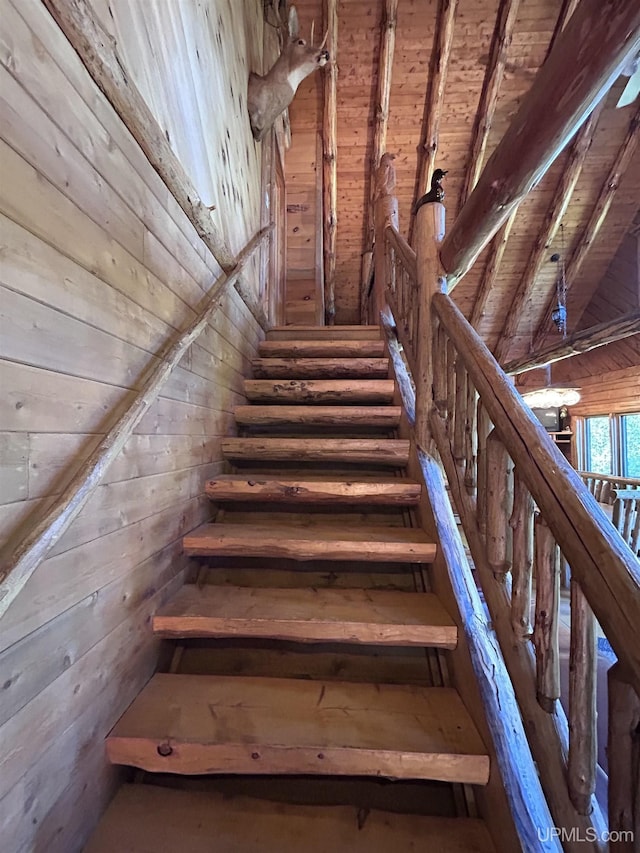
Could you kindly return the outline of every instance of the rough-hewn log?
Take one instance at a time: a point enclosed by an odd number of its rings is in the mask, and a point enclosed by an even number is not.
[[[416,253],[395,227],[388,226],[385,233],[386,238],[397,255],[401,260],[402,265],[406,270],[410,277],[415,283],[417,280],[417,266]]]
[[[487,442],[492,426],[487,410],[480,397],[478,403],[477,420],[478,428],[477,473],[477,514],[479,530],[482,536],[486,538],[487,510]]]
[[[590,218],[566,267],[565,275],[567,284],[567,302],[572,325],[577,324],[594,292],[583,287],[577,288],[572,287],[586,258],[589,250],[593,244],[608,213],[622,178],[637,148],[640,138],[640,107],[631,119],[626,136],[618,151],[614,162],[604,182]],[[534,342],[534,347],[539,346],[551,327],[551,314],[556,301],[554,293],[548,304],[543,318],[540,324],[538,334]]]
[[[446,338],[442,329],[439,323],[432,325],[432,360],[434,373],[433,386],[433,390],[434,404],[440,416],[446,419],[447,413],[446,356]]]
[[[436,29],[430,67],[425,103],[425,125],[424,136],[419,148],[419,161],[416,200],[428,191],[432,174],[434,170],[438,144],[438,137],[448,65],[453,37],[457,0],[439,0]]]
[[[386,305],[385,292],[389,282],[388,256],[385,235],[388,226],[392,225],[397,232],[398,226],[398,203],[393,193],[396,181],[392,155],[384,154],[375,176],[376,187],[374,208],[375,220],[374,265],[374,284],[370,302],[367,313],[373,323],[379,322],[380,312],[384,310]]]
[[[433,367],[431,342],[433,324],[431,310],[431,300],[434,293],[445,286],[438,255],[438,249],[444,235],[445,221],[445,210],[442,204],[437,202],[422,205],[417,214],[415,235],[418,293],[418,308],[419,326],[417,338],[417,371],[414,377],[416,388],[416,440],[421,449],[428,451],[431,439],[429,421],[429,416],[433,403]]]
[[[508,454],[495,428],[488,437],[486,446],[487,456],[487,479],[486,483],[487,499],[487,519],[486,538],[487,560],[496,578],[504,580],[511,567],[509,520],[512,512],[512,488],[510,475],[511,465]]]
[[[616,663],[608,671],[608,742],[607,749],[609,769],[609,788],[608,793],[609,815],[609,830],[617,835],[617,841],[610,846],[612,853],[637,853],[637,841],[640,837],[640,738],[638,734],[640,726],[640,698],[632,685],[631,680],[620,663]]]
[[[536,702],[534,683],[534,661],[530,643],[514,642],[510,619],[508,583],[503,583],[496,579],[487,562],[483,540],[476,522],[474,502],[463,487],[451,451],[442,420],[432,411],[432,428],[439,454],[443,464],[456,508],[459,513],[490,615],[514,689],[521,712],[526,733],[555,825],[577,828],[580,839],[585,839],[589,830],[599,836],[605,829],[598,806],[594,802],[594,811],[590,817],[581,816],[570,801],[565,778],[566,767],[564,757],[567,746],[567,721],[560,702],[554,714],[547,714]],[[602,845],[570,837],[563,843],[565,853],[581,853],[585,850],[600,851]]]
[[[479,181],[445,240],[441,250],[441,259],[451,287],[461,278],[493,235],[532,187],[537,184],[550,165],[605,94],[624,66],[640,48],[640,5],[634,0],[620,0],[609,5],[604,15],[601,0],[582,0],[558,39],[548,59],[542,66],[505,135],[486,165]],[[578,77],[574,72],[579,66],[581,72]]]
[[[563,0],[563,4],[558,17],[545,59],[548,57],[558,36],[565,27],[567,22],[570,18],[578,4],[579,0]]]
[[[584,353],[618,340],[640,333],[640,309],[636,309],[613,320],[605,322],[573,334],[559,343],[550,344],[538,352],[513,361],[504,366],[505,374],[519,374],[533,369],[542,367],[573,356]]]
[[[465,457],[465,435],[466,413],[467,379],[467,375],[462,360],[457,360],[455,368],[455,407],[457,415],[454,426],[453,445],[454,458],[459,466],[463,465]]]
[[[230,275],[224,274],[215,284],[206,298],[206,303],[189,326],[167,343],[163,352],[151,363],[141,388],[99,445],[42,517],[38,511],[37,521],[29,533],[17,542],[10,540],[0,562],[0,618],[15,598],[51,548],[60,538],[87,502],[112,462],[118,455],[135,427],[156,399],[172,371],[189,347],[206,327],[219,307],[226,290],[237,280],[248,260],[270,231],[270,226],[258,233],[239,256],[237,266]]]
[[[368,291],[375,234],[374,205],[376,190],[375,176],[383,154],[385,153],[389,111],[390,93],[395,42],[398,0],[385,0],[381,24],[377,91],[374,122],[372,154],[371,152],[369,179],[369,203],[366,213],[367,226],[363,253],[361,291],[363,306]]]
[[[468,163],[460,196],[459,209],[463,206],[477,182],[482,168],[488,138],[492,123],[500,87],[502,82],[507,54],[511,43],[519,6],[520,0],[501,0],[495,27],[479,104],[475,117]]]
[[[338,47],[338,21],[337,0],[325,0],[325,16],[327,31],[327,49],[332,60],[325,66],[323,82],[323,121],[322,134],[323,156],[323,237],[325,321],[329,326],[335,323],[335,291],[337,212],[337,89],[338,67],[336,59]]]
[[[636,559],[611,525],[592,495],[587,492],[578,474],[551,441],[539,422],[523,403],[509,380],[501,371],[488,350],[447,295],[438,293],[432,297],[432,307],[455,344],[458,356],[463,358],[469,374],[494,424],[499,427],[502,440],[558,542],[562,543],[563,552],[619,659],[625,661],[635,680],[635,685],[640,685],[640,646],[637,642],[637,627],[640,622],[640,572]]]
[[[595,620],[592,611],[576,581],[571,581],[571,635],[569,665],[569,734],[568,783],[570,796],[577,810],[582,814],[590,814],[592,797],[595,792],[597,759],[596,704],[596,668],[597,662]]]
[[[513,532],[513,550],[511,612],[511,624],[515,636],[523,642],[530,640],[533,628],[530,621],[532,581],[534,526],[534,503],[526,486],[515,469],[514,474],[514,498],[512,515],[509,523]]]
[[[477,408],[478,398],[475,388],[468,375],[466,375],[467,397],[466,401],[465,422],[465,471],[464,482],[468,493],[474,495],[476,488],[477,428]]]
[[[508,311],[502,332],[494,352],[496,358],[500,363],[508,354],[519,327],[523,320],[530,316],[530,310],[527,305],[532,295],[538,275],[544,263],[548,261],[549,248],[555,237],[566,212],[584,165],[604,104],[604,99],[594,110],[578,133],[572,145],[550,206],[546,214],[533,246],[525,269]]]
[[[236,267],[236,260],[225,242],[223,235],[212,219],[212,211],[201,200],[195,187],[167,140],[160,126],[137,88],[125,70],[125,65],[120,59],[114,38],[105,31],[87,0],[42,0],[79,56],[91,76],[116,111],[195,228],[200,237],[225,272],[230,272]],[[256,320],[264,329],[268,326],[262,307],[248,284],[236,276],[235,287]]]

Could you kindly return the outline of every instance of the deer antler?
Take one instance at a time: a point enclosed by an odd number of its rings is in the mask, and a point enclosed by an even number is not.
[[[320,43],[319,50],[321,50],[324,48],[328,38],[329,31],[328,27],[327,30],[321,44]]]
[[[313,46],[314,40],[314,36],[315,20],[313,20],[311,26],[310,41],[310,45]]]

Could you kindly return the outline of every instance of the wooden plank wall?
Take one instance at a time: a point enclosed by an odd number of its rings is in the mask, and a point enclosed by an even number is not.
[[[0,387],[0,536],[5,540],[43,508],[100,439],[114,412],[130,399],[142,373],[171,332],[194,316],[194,308],[220,272],[217,264],[90,77],[39,0],[0,0],[0,172]],[[241,381],[263,333],[233,290],[215,319],[186,356],[89,503],[30,580],[0,623],[0,835],[4,851],[78,851],[114,790],[118,777],[104,760],[103,738],[156,667],[161,647],[150,637],[149,615],[181,585],[186,565],[179,538],[211,513],[203,492],[205,480],[221,470],[220,437],[232,432],[232,409],[243,400]],[[259,228],[260,150],[251,137],[246,108],[246,69],[259,60],[263,34],[261,0],[153,4],[143,0],[94,0],[103,20],[114,30],[129,67],[207,203],[216,203],[215,218],[235,251]]]

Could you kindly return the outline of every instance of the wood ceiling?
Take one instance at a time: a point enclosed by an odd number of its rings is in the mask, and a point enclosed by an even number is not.
[[[500,241],[500,233],[451,292],[455,300],[502,361],[518,358],[558,337],[547,315],[555,293],[557,265],[549,260],[554,251],[563,253],[568,275],[568,329],[580,327],[583,314],[597,320],[591,301],[638,213],[640,194],[639,116],[638,103],[617,110],[615,106],[628,78],[620,77],[607,96],[596,120],[573,140],[517,210],[494,276],[488,276],[489,261]],[[436,166],[449,170],[445,179],[447,223],[451,227],[472,180],[473,152],[481,146],[482,128],[487,127],[484,163],[503,135],[561,26],[572,12],[576,0],[457,0],[439,124]],[[359,321],[361,257],[364,250],[380,36],[386,0],[338,0],[338,205],[336,295],[336,323]],[[418,191],[419,157],[426,126],[425,108],[433,47],[441,35],[440,24],[456,0],[398,0],[386,150],[395,155],[401,233],[409,235],[410,211]],[[292,109],[292,127],[317,113],[321,87],[311,79],[301,87]],[[303,28],[322,19],[322,0],[295,0]],[[638,335],[621,348],[634,363],[640,363]],[[602,320],[610,316],[605,289],[600,295]],[[637,284],[629,289],[633,302],[626,311],[638,306]],[[512,309],[519,289],[522,297],[518,311]],[[568,197],[566,210],[559,200]]]

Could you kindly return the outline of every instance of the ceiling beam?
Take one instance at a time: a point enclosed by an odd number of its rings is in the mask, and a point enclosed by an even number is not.
[[[578,5],[579,0],[564,0],[558,17],[545,59],[548,57],[558,36],[564,29],[568,21]]]
[[[369,169],[369,201],[366,213],[367,222],[363,255],[362,254],[360,302],[362,322],[365,322],[370,281],[373,263],[373,248],[375,236],[375,224],[374,219],[376,183],[375,176],[382,156],[386,151],[386,143],[388,124],[391,84],[397,22],[397,10],[398,0],[385,0],[381,25],[377,93],[376,99],[372,150]]]
[[[547,212],[530,254],[528,261],[506,318],[501,335],[495,348],[494,355],[497,361],[501,362],[508,355],[521,322],[530,316],[530,311],[527,305],[531,298],[536,284],[537,277],[544,263],[549,260],[548,256],[549,248],[555,237],[563,219],[582,171],[605,101],[603,99],[579,131],[571,147],[551,204]]]
[[[329,325],[334,325],[335,319],[336,235],[337,237],[337,89],[338,67],[336,59],[338,47],[338,21],[337,0],[324,0],[324,13],[327,36],[326,48],[329,52],[330,60],[325,66],[323,84],[323,117],[322,134],[323,156],[323,260],[325,315],[325,322]]]
[[[530,190],[538,183],[551,164],[597,104],[604,96],[629,60],[640,48],[640,4],[635,0],[609,0],[605,15],[601,0],[581,0],[565,29],[559,36],[547,60],[541,68],[504,137],[488,161],[478,182],[441,247],[441,262],[447,274],[450,288],[466,273],[486,244]]]
[[[459,201],[459,209],[461,209],[478,181],[482,169],[489,133],[491,128],[499,91],[502,82],[507,55],[513,36],[520,0],[501,0],[479,103],[475,117],[469,159]]]
[[[590,218],[566,267],[565,276],[567,287],[567,297],[572,296],[571,316],[573,325],[577,324],[594,293],[594,289],[581,287],[578,291],[573,285],[590,248],[593,244],[608,213],[623,175],[633,156],[640,140],[640,107],[631,119],[626,136],[618,151],[613,164],[603,184]],[[534,346],[539,346],[551,329],[551,314],[555,305],[555,294],[552,294],[539,327]]]
[[[419,165],[416,200],[429,190],[431,176],[434,171],[439,139],[439,131],[444,93],[453,37],[457,0],[439,0],[436,30],[430,65],[429,79],[425,99],[425,131],[419,149]]]
[[[506,374],[518,374],[554,363],[592,350],[608,344],[640,333],[640,308],[615,319],[575,333],[559,343],[553,343],[538,352],[513,361],[503,366]]]

